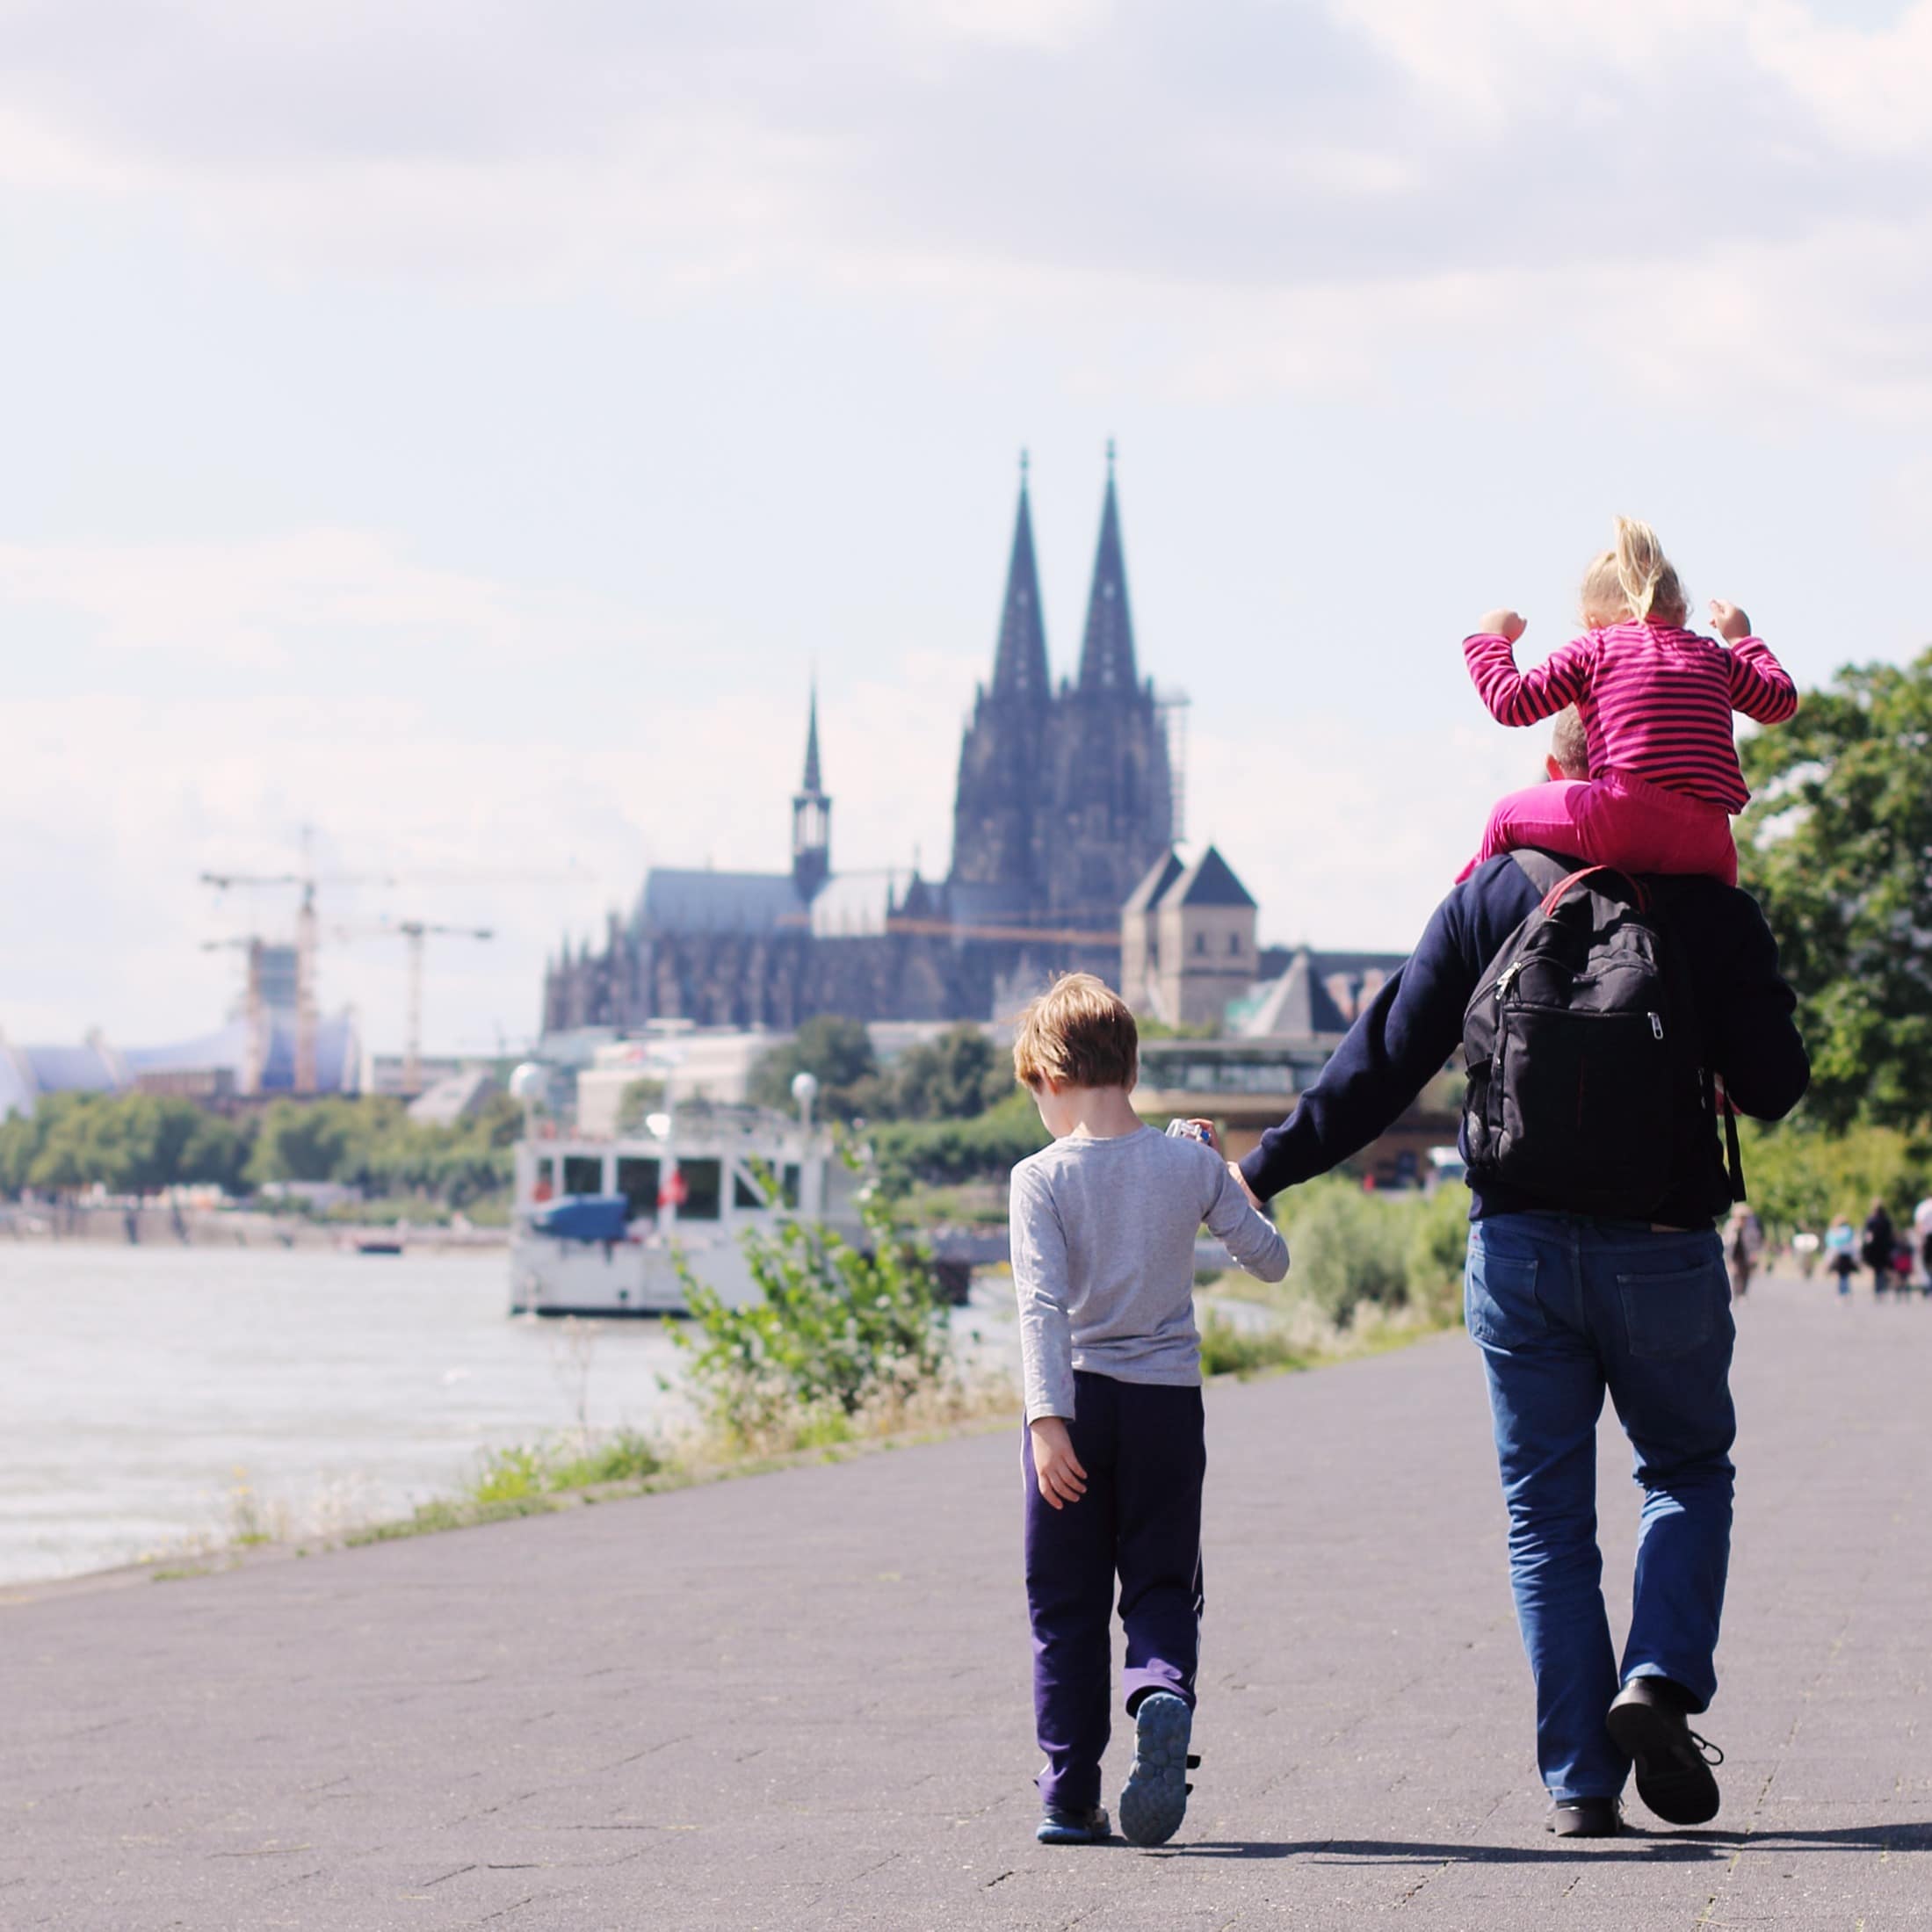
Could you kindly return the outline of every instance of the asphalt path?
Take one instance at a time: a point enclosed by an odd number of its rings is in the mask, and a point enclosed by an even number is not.
[[[1824,1283],[1767,1282],[1739,1309],[1740,1511],[1719,1701],[1701,1727],[1725,1747],[1724,1807],[1711,1828],[1673,1834],[1631,1804],[1632,1833],[1599,1844],[1549,1838],[1532,1763],[1530,1692],[1506,1589],[1503,1525],[1478,1359],[1460,1334],[1336,1368],[1210,1391],[1206,1618],[1196,1798],[1179,1838],[1165,1849],[1038,1848],[1014,1431],[539,1518],[194,1579],[0,1603],[0,1927],[332,1932],[402,1928],[917,1928],[1337,1927],[1863,1929],[1932,1924],[1932,1302],[1841,1304]],[[1601,1496],[1614,1617],[1621,1613],[1638,1499],[1622,1440],[1606,1421]],[[1128,1741],[1117,1734],[1107,1790],[1117,1791]]]

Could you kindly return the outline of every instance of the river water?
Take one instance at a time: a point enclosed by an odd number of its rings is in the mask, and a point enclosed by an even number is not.
[[[368,1256],[340,1252],[0,1241],[0,1584],[72,1575],[158,1555],[190,1556],[253,1530],[298,1539],[394,1517],[460,1487],[490,1450],[588,1427],[599,1431],[672,1420],[681,1355],[660,1321],[562,1322],[508,1317],[508,1251]],[[955,1321],[974,1354],[990,1361],[1017,1357],[1009,1287],[988,1280]]]
[[[395,1515],[459,1485],[486,1450],[576,1427],[581,1398],[594,1429],[651,1422],[669,1401],[659,1378],[675,1376],[678,1356],[663,1327],[653,1321],[571,1325],[507,1318],[508,1263],[505,1252],[372,1257],[345,1253],[0,1242],[0,1582],[58,1577],[223,1540],[252,1525],[299,1537]]]

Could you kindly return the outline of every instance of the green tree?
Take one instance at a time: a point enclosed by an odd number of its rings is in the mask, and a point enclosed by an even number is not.
[[[1015,1088],[1010,1057],[996,1049],[980,1028],[967,1022],[950,1029],[932,1041],[908,1049],[891,1068],[888,1096],[892,1116],[902,1120],[973,1119],[1007,1096]]]
[[[1755,735],[1743,747],[1744,771],[1757,796],[1740,826],[1740,871],[1777,934],[1784,971],[1800,996],[1799,1023],[1813,1060],[1813,1079],[1805,1110],[1810,1118],[1838,1130],[1859,1121],[1911,1129],[1932,1118],[1932,648],[1906,665],[1847,666],[1826,690],[1807,693],[1793,722]]]
[[[820,1014],[804,1021],[792,1040],[766,1054],[754,1070],[749,1087],[751,1100],[760,1105],[788,1112],[795,1105],[791,1094],[792,1082],[800,1072],[810,1072],[820,1082],[819,1111],[827,1117],[847,1119],[861,1110],[864,1096],[870,1091],[878,1067],[869,1033],[861,1021]]]

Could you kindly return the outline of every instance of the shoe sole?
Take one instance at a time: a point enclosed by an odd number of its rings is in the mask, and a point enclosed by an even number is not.
[[[1144,1699],[1137,1711],[1135,1754],[1132,1769],[1118,1801],[1119,1827],[1128,1842],[1148,1848],[1165,1842],[1179,1827],[1185,1817],[1188,1794],[1186,1776],[1192,1711],[1183,1698],[1159,1693]]]
[[[1632,1760],[1638,1795],[1648,1809],[1667,1822],[1685,1827],[1704,1824],[1715,1816],[1722,1801],[1715,1776],[1701,1759],[1684,1760],[1686,1732],[1681,1722],[1674,1722],[1671,1714],[1639,1702],[1612,1705],[1605,1722],[1614,1743]]]

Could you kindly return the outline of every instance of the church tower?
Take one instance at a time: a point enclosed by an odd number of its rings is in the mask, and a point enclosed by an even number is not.
[[[1103,502],[1077,683],[1062,692],[1056,705],[1047,758],[1053,773],[1052,796],[1042,829],[1050,844],[1048,900],[1055,923],[1099,931],[1118,931],[1123,907],[1171,842],[1173,824],[1172,777],[1166,736],[1151,681],[1140,681],[1125,562],[1112,446],[1109,441]]]
[[[947,900],[954,917],[963,925],[1031,923],[1044,897],[1039,836],[1047,792],[1042,784],[1044,745],[1053,699],[1030,509],[1027,458],[1023,452],[1018,503],[999,626],[992,684],[980,686],[961,747],[956,795],[953,856]]]
[[[792,798],[792,856],[793,878],[800,900],[809,904],[829,877],[829,849],[831,800],[822,790],[814,678],[811,693],[807,738],[801,788]]]

